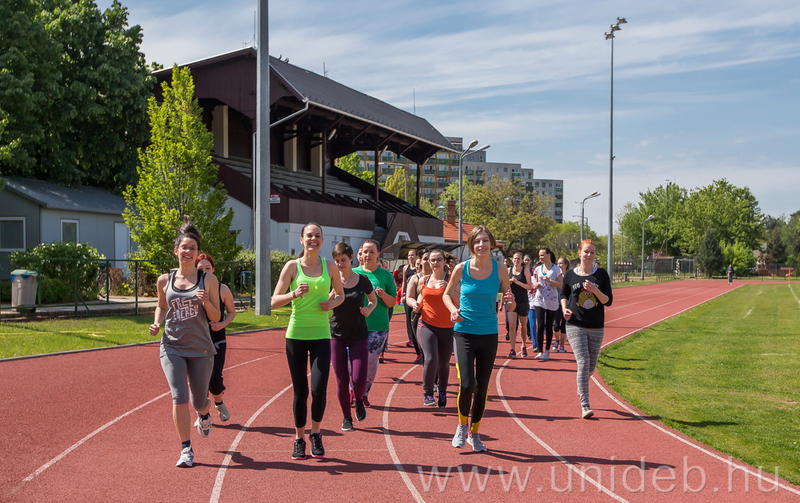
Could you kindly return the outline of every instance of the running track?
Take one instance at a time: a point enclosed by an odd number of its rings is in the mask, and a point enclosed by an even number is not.
[[[477,454],[449,446],[458,418],[455,410],[456,372],[452,366],[449,406],[445,409],[422,407],[421,366],[411,365],[413,351],[405,347],[405,321],[397,315],[392,323],[387,363],[379,368],[366,421],[356,424],[356,432],[340,432],[341,413],[334,395],[336,381],[331,373],[323,432],[327,457],[292,462],[291,386],[284,357],[284,333],[280,330],[229,336],[226,400],[233,416],[227,424],[216,423],[209,439],[193,435],[196,464],[191,470],[174,468],[180,450],[171,420],[171,404],[155,344],[0,363],[0,379],[7,393],[0,402],[0,501],[194,501],[225,502],[372,499],[379,501],[438,501],[509,500],[629,502],[676,501],[800,501],[800,489],[767,473],[759,480],[758,471],[647,418],[610,391],[596,373],[590,391],[596,420],[580,420],[572,353],[554,354],[549,363],[526,359],[506,360],[508,346],[501,341],[481,435],[490,452]],[[616,290],[614,306],[607,310],[606,345],[731,290],[724,282],[685,281]]]

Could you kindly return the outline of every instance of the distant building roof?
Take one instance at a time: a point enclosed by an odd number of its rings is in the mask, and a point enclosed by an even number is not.
[[[443,236],[446,243],[458,243],[458,223],[451,223],[445,219],[443,221]],[[474,226],[467,223],[462,223],[462,242],[466,243],[468,235],[473,230]]]
[[[51,182],[37,180],[14,178],[10,178],[6,180],[5,189],[31,200],[48,209],[53,209],[106,214],[120,214],[124,211],[126,204],[124,199],[100,188],[81,186],[70,188],[63,187]]]

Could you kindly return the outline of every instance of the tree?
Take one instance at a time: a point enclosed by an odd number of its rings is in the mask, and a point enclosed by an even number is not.
[[[362,161],[357,152],[355,152],[347,156],[341,157],[336,160],[336,166],[345,171],[364,180],[374,184],[374,173],[364,169],[362,165]]]
[[[723,257],[718,238],[714,229],[710,227],[706,230],[704,237],[701,240],[695,257],[701,271],[710,278],[714,274],[719,273],[723,265]]]
[[[645,253],[651,253],[658,250],[662,250],[668,255],[681,255],[681,250],[684,246],[679,224],[685,217],[686,190],[672,183],[667,186],[660,186],[655,189],[639,193],[640,200],[638,204],[627,203],[617,217],[619,228],[626,238],[626,244],[630,239],[630,249],[638,249],[641,254],[642,240],[642,227],[645,220],[652,214],[655,218],[645,225]]]
[[[12,154],[13,149],[17,147],[19,143],[19,139],[14,139],[8,144],[4,145],[0,143],[0,161],[10,158]],[[0,109],[0,137],[1,137],[7,125],[8,121],[4,113]]]
[[[93,0],[3,0],[0,15],[4,22],[0,42],[0,65],[4,70],[0,76],[0,106],[9,116],[8,128],[0,139],[0,144],[19,138],[19,143],[9,158],[0,162],[0,169],[7,175],[42,179],[65,185],[85,184],[105,188],[118,193],[135,180],[138,148],[148,140],[146,107],[153,81],[144,56],[139,50],[143,33],[139,26],[128,27],[128,11],[116,0],[102,14]]]
[[[148,113],[150,120],[152,142],[146,149],[138,151],[141,164],[138,170],[139,180],[137,186],[129,186],[124,195],[128,206],[123,215],[134,239],[143,251],[141,257],[150,260],[167,260],[173,258],[173,240],[184,215],[189,215],[203,234],[202,250],[210,253],[218,261],[232,260],[240,249],[235,240],[236,235],[229,231],[234,214],[232,209],[224,210],[227,194],[221,183],[217,182],[217,166],[211,163],[212,134],[202,122],[200,106],[194,96],[194,86],[189,68],[179,69],[176,64],[173,68],[171,85],[167,81],[162,85],[164,100],[160,106],[153,97],[149,102]]]
[[[413,175],[407,177],[404,168],[395,168],[393,174],[388,177],[384,185],[384,190],[393,195],[404,200],[412,205],[416,203],[416,177]]]
[[[724,259],[722,264],[732,264],[734,271],[737,276],[748,276],[752,274],[756,266],[756,258],[752,251],[746,245],[739,243],[721,246]]]
[[[766,253],[768,263],[785,263],[787,258],[786,247],[783,241],[782,231],[786,224],[783,220],[779,220],[780,224],[774,227],[772,230],[767,232]]]

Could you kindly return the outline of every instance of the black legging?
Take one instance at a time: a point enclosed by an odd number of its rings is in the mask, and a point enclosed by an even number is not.
[[[217,353],[214,357],[214,364],[209,385],[209,391],[214,395],[221,395],[226,388],[223,383],[223,370],[225,362],[226,351],[227,345],[225,341],[215,344]]]
[[[477,433],[486,405],[488,397],[488,389],[497,352],[498,344],[497,334],[477,335],[454,332],[455,343],[460,385],[458,397],[458,411],[460,421],[462,425],[469,414],[471,405],[471,432]]]
[[[322,422],[326,406],[327,386],[330,372],[331,350],[330,339],[300,340],[286,338],[286,355],[294,391],[293,410],[294,419],[296,428],[306,427],[307,418],[307,401],[309,393],[309,384],[307,378],[307,371],[309,359],[311,366],[311,384],[310,391],[312,399],[311,406],[311,417],[313,422]]]
[[[549,351],[551,346],[553,335],[553,324],[557,311],[553,310],[548,310],[542,307],[536,306],[535,310],[537,322],[537,344],[541,352]],[[546,346],[543,346],[545,333],[546,331]]]
[[[417,321],[416,323],[415,318],[418,320],[419,315],[414,313],[410,306],[406,305],[403,307],[405,308],[406,324],[409,340],[413,343],[416,354],[419,355],[421,354],[421,349],[420,345],[418,341],[417,330]]]

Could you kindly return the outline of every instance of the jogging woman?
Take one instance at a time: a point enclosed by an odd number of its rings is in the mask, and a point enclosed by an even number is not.
[[[601,349],[604,332],[604,307],[612,305],[613,297],[610,280],[606,270],[594,266],[596,255],[596,246],[590,238],[580,243],[580,262],[576,267],[565,274],[560,300],[567,325],[567,334],[577,365],[577,386],[582,408],[581,416],[586,419],[593,416],[589,401],[589,380],[596,368],[597,360]]]
[[[220,316],[219,321],[209,321],[210,335],[216,351],[214,358],[214,363],[209,386],[209,390],[213,397],[220,420],[224,422],[229,420],[230,416],[229,410],[223,400],[222,394],[226,388],[223,383],[223,372],[227,347],[225,329],[235,318],[236,314],[233,296],[228,286],[219,282]],[[197,259],[197,268],[208,274],[215,274],[215,260],[208,254],[202,252]]]
[[[421,314],[421,307],[417,301],[419,294],[419,285],[423,277],[432,273],[429,261],[429,252],[421,249],[418,253],[418,259],[416,263],[416,274],[408,281],[407,290],[406,301],[411,309],[411,321],[414,327],[415,335],[420,349],[413,363],[416,364],[423,364],[425,360],[425,355],[421,348],[421,344],[419,340],[418,327]]]
[[[332,365],[337,382],[337,397],[343,413],[342,431],[354,431],[350,403],[350,366],[352,369],[352,381],[357,421],[363,421],[366,417],[366,411],[362,399],[366,386],[368,359],[368,334],[366,319],[375,307],[377,301],[372,284],[366,276],[355,273],[352,269],[353,251],[349,244],[341,242],[335,245],[332,255],[339,273],[344,293],[344,299],[341,305],[333,309],[333,314],[330,320]]]
[[[507,269],[501,267],[492,259],[491,252],[497,243],[486,226],[478,225],[468,235],[467,245],[472,258],[456,266],[442,298],[444,304],[450,312],[450,318],[453,323],[457,365],[460,384],[458,399],[459,424],[452,442],[453,447],[460,448],[469,442],[475,452],[487,450],[478,433],[488,397],[489,384],[498,346],[498,328],[496,304],[498,290],[503,291],[503,300],[510,313],[516,306],[510,289]],[[471,406],[471,423],[468,427]]]
[[[531,281],[531,276],[529,270],[523,265],[523,261],[522,253],[518,252],[513,254],[512,267],[508,269],[511,290],[514,296],[516,307],[514,311],[507,311],[507,318],[509,323],[510,343],[510,349],[509,358],[513,358],[517,357],[515,349],[516,345],[517,324],[519,324],[522,345],[521,352],[521,357],[527,357],[526,341],[527,339],[527,320],[529,309],[527,291],[532,288]]]
[[[424,360],[423,377],[424,406],[437,405],[441,408],[446,407],[446,394],[449,378],[449,366],[451,355],[453,351],[453,322],[450,318],[449,310],[445,306],[442,299],[449,279],[445,266],[446,260],[445,253],[441,250],[433,250],[428,255],[428,262],[432,270],[431,274],[424,277],[419,281],[419,294],[416,302],[421,314],[417,333],[425,356]],[[438,401],[434,400],[434,385],[438,385]]]
[[[340,277],[333,264],[319,256],[323,243],[322,227],[315,223],[308,223],[302,228],[300,241],[303,247],[300,258],[286,263],[280,275],[271,300],[272,309],[276,309],[292,302],[292,311],[286,334],[286,354],[294,392],[293,412],[296,435],[291,459],[306,459],[305,429],[307,421],[307,403],[309,392],[309,383],[307,377],[309,362],[311,367],[311,432],[309,436],[312,457],[322,457],[325,453],[321,438],[320,425],[325,412],[327,387],[331,357],[331,335],[328,312],[341,304],[344,299]],[[328,296],[332,288],[334,293],[333,299]]]
[[[412,325],[411,318],[412,310],[406,301],[407,288],[408,282],[416,273],[417,251],[413,249],[408,251],[408,264],[402,269],[402,285],[401,289],[402,301],[404,308],[406,319],[406,326],[408,338],[407,347],[414,347],[416,354],[420,355],[420,349],[416,339],[416,327]]]
[[[362,265],[353,271],[367,276],[375,290],[377,297],[377,304],[367,319],[368,337],[368,360],[367,383],[363,398],[364,405],[370,407],[368,396],[377,373],[380,354],[388,337],[389,325],[389,310],[393,308],[396,303],[396,289],[393,277],[389,271],[378,266],[378,260],[380,251],[378,242],[368,238],[362,245]]]
[[[556,350],[560,353],[565,353],[566,331],[566,323],[563,317],[563,310],[559,301],[558,309],[555,315],[553,328],[555,340],[553,347],[554,353]],[[560,257],[557,262],[558,267],[561,269],[563,276],[569,269],[569,261],[564,257]]]
[[[534,302],[537,322],[537,345],[541,351],[533,358],[545,361],[549,360],[549,354],[553,336],[553,325],[559,304],[559,291],[562,286],[563,277],[560,267],[554,264],[555,254],[548,248],[542,248],[539,252],[540,265],[535,268],[536,285]]]
[[[219,301],[219,285],[216,276],[197,270],[196,263],[201,241],[201,235],[188,216],[184,216],[185,221],[179,229],[173,251],[179,262],[179,268],[160,276],[157,281],[158,303],[155,311],[154,322],[149,328],[150,336],[156,336],[164,323],[164,331],[160,346],[160,362],[172,394],[172,409],[173,421],[181,443],[181,452],[177,467],[192,467],[194,459],[190,436],[192,424],[188,403],[197,411],[196,429],[203,438],[209,435],[212,425],[209,411],[211,402],[208,398],[209,383],[214,364],[215,349],[209,331],[209,319],[220,320]]]

